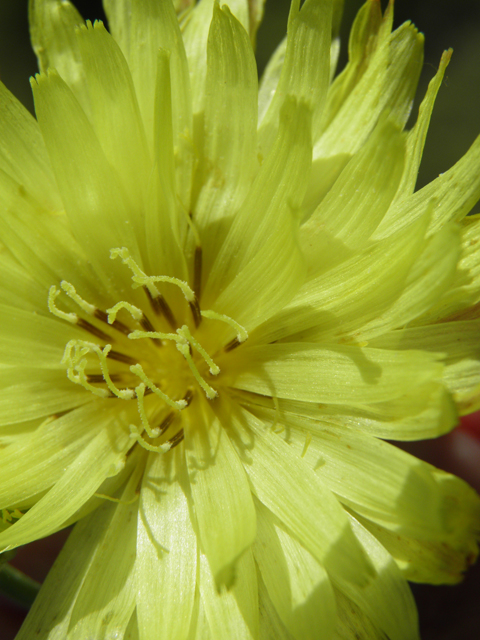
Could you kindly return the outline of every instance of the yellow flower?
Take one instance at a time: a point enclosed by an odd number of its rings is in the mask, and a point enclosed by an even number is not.
[[[0,89],[1,305],[0,495],[3,514],[0,549],[11,549],[79,521],[28,616],[19,638],[253,639],[418,639],[415,607],[406,580],[455,583],[476,556],[480,521],[480,499],[464,482],[415,459],[382,439],[413,440],[438,436],[454,427],[458,415],[480,407],[479,316],[480,292],[480,217],[465,217],[480,195],[480,141],[449,171],[415,194],[414,186],[433,103],[451,54],[445,53],[411,132],[404,133],[422,61],[422,37],[408,22],[392,33],[392,4],[382,17],[378,1],[367,1],[352,29],[349,66],[332,82],[339,45],[331,24],[338,25],[341,1],[292,0],[287,37],[272,58],[259,89],[252,45],[264,3],[244,0],[187,2],[164,0],[104,0],[112,36],[101,23],[86,24],[67,0],[31,0],[31,31],[42,72],[32,81],[38,124],[4,88]]]

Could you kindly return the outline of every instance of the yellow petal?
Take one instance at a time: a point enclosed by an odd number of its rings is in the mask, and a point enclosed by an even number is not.
[[[171,454],[150,456],[142,484],[139,510],[136,570],[137,614],[143,640],[155,640],[168,637],[172,640],[187,640],[194,602],[197,568],[197,540],[190,518],[188,502],[184,487],[188,486],[183,449],[181,444]],[[161,616],[156,604],[161,602]]]

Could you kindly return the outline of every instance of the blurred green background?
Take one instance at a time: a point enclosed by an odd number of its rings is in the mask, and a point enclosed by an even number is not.
[[[450,47],[454,48],[454,54],[436,104],[419,179],[418,186],[422,186],[457,161],[468,148],[480,130],[480,0],[397,0],[395,4],[395,27],[409,19],[426,35],[425,62],[418,92],[418,98],[423,95],[429,80],[434,74],[443,50]],[[28,41],[27,8],[28,0],[0,0],[0,78],[29,108],[33,107],[28,79],[36,70],[36,62]],[[258,37],[258,67],[263,68],[271,53],[285,33],[289,0],[267,0],[266,16]],[[348,32],[356,12],[363,0],[345,0],[345,9],[342,30],[342,54],[339,69],[345,64]],[[100,0],[78,0],[75,4],[86,19],[104,18]],[[417,115],[418,99],[412,113],[412,119]],[[386,0],[382,0],[382,6],[386,6]]]

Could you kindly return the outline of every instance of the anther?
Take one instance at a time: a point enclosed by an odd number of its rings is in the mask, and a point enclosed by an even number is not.
[[[192,315],[195,325],[196,328],[198,328],[201,322],[202,318],[201,310],[200,309],[199,302],[196,296],[195,296],[194,300],[190,301],[189,300],[189,304]]]
[[[77,326],[87,331],[101,340],[106,342],[108,341],[112,341],[112,337],[82,318],[78,318],[76,322]]]
[[[101,374],[87,374],[86,377],[88,382],[91,383],[102,383],[105,381],[103,375]],[[110,377],[113,382],[117,382],[121,379],[121,375],[119,374],[112,374]]]
[[[224,350],[226,352],[232,351],[233,350],[239,346],[240,346],[241,343],[239,342],[237,337],[235,337],[235,338],[225,345]]]
[[[129,356],[125,354],[118,352],[114,350],[110,350],[106,356],[107,358],[130,365],[134,365],[136,362],[136,360]]]
[[[125,335],[129,334],[131,330],[128,326],[121,322],[115,319],[112,323],[108,323],[108,314],[104,311],[96,308],[93,315],[99,320],[109,325],[113,328]]]
[[[144,286],[144,290],[148,298],[152,308],[157,316],[164,316],[171,328],[174,330],[176,329],[178,325],[175,318],[173,313],[170,307],[163,296],[159,293],[157,296],[153,297],[149,290],[147,286]]]
[[[182,428],[175,436],[168,441],[166,442],[170,445],[170,449],[172,449],[176,447],[184,438],[184,431]]]
[[[159,435],[163,435],[167,430],[172,423],[175,417],[175,414],[171,411],[164,419],[160,424],[158,428],[159,432]]]
[[[188,389],[183,399],[186,403],[187,408],[190,404],[193,398],[193,390],[189,389]]]
[[[153,332],[156,330],[155,329],[152,324],[148,318],[144,313],[143,315],[139,322],[143,329],[147,332]]]

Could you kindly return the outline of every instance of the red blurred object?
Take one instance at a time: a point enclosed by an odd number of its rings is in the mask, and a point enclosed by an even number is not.
[[[472,436],[480,440],[480,410],[478,412],[462,417],[459,429],[468,433]]]

